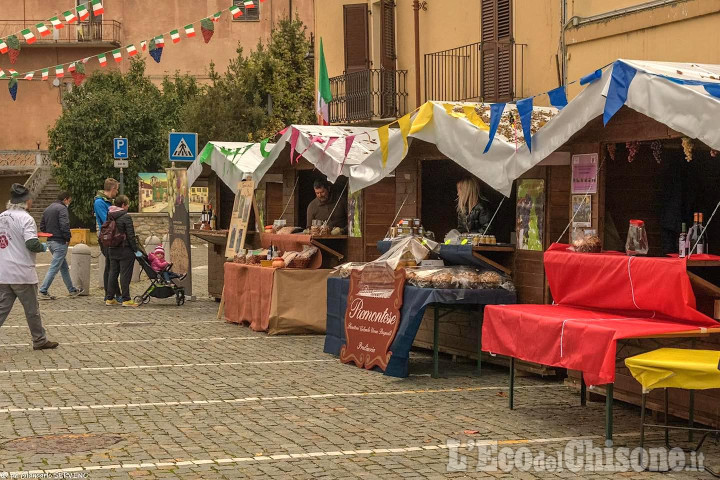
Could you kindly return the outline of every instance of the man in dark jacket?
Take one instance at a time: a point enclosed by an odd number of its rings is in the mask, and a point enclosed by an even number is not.
[[[115,221],[117,233],[126,237],[120,246],[108,248],[110,267],[106,297],[106,306],[119,305],[116,296],[121,293],[122,307],[135,307],[140,306],[131,299],[130,292],[130,285],[134,263],[136,258],[135,254],[138,250],[132,218],[127,213],[129,202],[128,196],[120,195],[115,198],[114,206],[109,208],[108,219]]]
[[[74,287],[72,283],[69,267],[66,258],[68,251],[68,244],[71,238],[68,208],[71,202],[71,195],[67,192],[61,192],[58,196],[56,201],[45,209],[40,225],[40,231],[51,235],[47,241],[47,246],[52,255],[52,261],[43,283],[39,289],[39,298],[47,300],[56,299],[47,292],[59,270],[70,296],[75,297],[83,291]]]

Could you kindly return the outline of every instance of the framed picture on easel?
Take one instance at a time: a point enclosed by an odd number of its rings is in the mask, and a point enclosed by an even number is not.
[[[234,204],[225,256],[229,259],[234,258],[237,253],[244,249],[245,241],[247,235],[251,209],[253,205],[254,187],[254,182],[251,180],[244,180],[238,184],[238,194],[236,195]]]

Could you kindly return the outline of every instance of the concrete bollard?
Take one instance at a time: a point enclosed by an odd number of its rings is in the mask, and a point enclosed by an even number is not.
[[[80,288],[84,290],[83,296],[88,296],[91,286],[91,249],[85,244],[76,244],[72,249],[70,266],[71,273],[71,277],[73,284],[76,288]]]
[[[162,240],[153,234],[152,234],[145,240],[144,247],[147,254],[152,253]],[[135,283],[139,282],[142,270],[141,265],[136,261],[134,265],[133,270],[132,282]]]

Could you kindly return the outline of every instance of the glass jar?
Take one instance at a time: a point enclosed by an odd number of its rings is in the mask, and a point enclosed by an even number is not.
[[[649,249],[647,236],[644,221],[640,220],[630,220],[626,243],[626,253],[629,255],[646,255]]]

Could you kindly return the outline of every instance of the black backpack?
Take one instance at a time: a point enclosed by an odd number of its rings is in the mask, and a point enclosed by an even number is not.
[[[126,240],[126,234],[118,231],[116,219],[108,215],[108,217],[101,227],[99,238],[101,245],[107,248],[114,247],[121,247]]]

